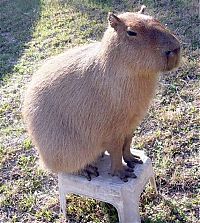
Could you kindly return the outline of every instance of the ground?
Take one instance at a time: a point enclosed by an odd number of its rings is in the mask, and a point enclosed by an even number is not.
[[[182,65],[177,71],[161,76],[156,96],[146,118],[135,132],[132,145],[135,149],[143,149],[152,159],[159,193],[157,197],[149,186],[141,196],[140,211],[144,223],[162,223],[181,222],[194,223],[198,222],[200,201],[199,188],[200,171],[199,164],[199,149],[200,145],[199,136],[199,78],[198,74],[199,64],[199,31],[198,0],[155,0],[133,1],[127,0],[123,1],[73,0],[58,1],[36,0],[1,0],[0,7],[0,138],[0,222],[60,222],[58,197],[56,176],[41,169],[38,163],[38,155],[27,134],[21,116],[21,107],[25,88],[33,73],[46,58],[59,53],[68,48],[96,40],[100,40],[107,24],[106,18],[109,11],[117,12],[138,10],[143,3],[147,6],[147,13],[156,17],[176,33],[181,42],[182,48]],[[117,223],[117,212],[111,205],[76,196],[69,196],[67,212],[71,222],[94,222]]]

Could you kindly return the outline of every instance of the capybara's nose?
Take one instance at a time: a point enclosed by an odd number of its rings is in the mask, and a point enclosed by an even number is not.
[[[180,53],[180,47],[176,48],[172,50],[169,50],[165,52],[166,56],[171,56],[175,54],[176,54],[176,55]]]

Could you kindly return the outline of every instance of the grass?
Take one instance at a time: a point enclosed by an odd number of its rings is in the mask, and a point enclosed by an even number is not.
[[[140,211],[144,223],[164,223],[179,222],[196,223],[199,219],[199,208],[200,204],[199,187],[200,172],[199,165],[199,78],[198,74],[199,64],[199,34],[198,27],[199,23],[197,1],[178,0],[168,1],[164,0],[156,1],[152,0],[136,1],[103,1],[87,0],[81,1],[73,0],[59,1],[35,0],[1,0],[0,5],[0,135],[0,222],[60,222],[57,183],[56,177],[46,172],[39,167],[37,153],[26,133],[21,117],[21,106],[24,90],[33,73],[44,60],[50,56],[58,54],[67,48],[86,43],[92,40],[99,40],[102,36],[106,26],[107,11],[130,11],[134,8],[139,8],[139,2],[146,4],[148,13],[157,17],[178,35],[182,43],[183,51],[183,62],[178,71],[162,76],[158,90],[152,106],[146,118],[136,130],[133,140],[133,147],[144,150],[152,158],[156,175],[156,179],[160,195],[156,197],[149,186],[141,197]],[[117,212],[111,205],[77,196],[69,196],[67,211],[71,222],[117,222]]]

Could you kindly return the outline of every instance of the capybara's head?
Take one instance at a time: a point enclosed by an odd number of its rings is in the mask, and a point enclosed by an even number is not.
[[[102,42],[109,47],[112,52],[119,55],[113,55],[119,57],[121,61],[126,66],[132,66],[132,69],[138,70],[142,73],[154,73],[166,71],[169,71],[175,68],[179,65],[180,57],[180,44],[177,38],[163,25],[159,21],[152,17],[147,15],[143,15],[143,9],[136,13],[128,12],[121,14],[117,16],[110,12],[108,16],[109,26],[105,34]]]

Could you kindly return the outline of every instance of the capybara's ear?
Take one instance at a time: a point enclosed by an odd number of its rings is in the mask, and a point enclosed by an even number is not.
[[[114,13],[110,12],[108,14],[108,21],[111,27],[115,29],[116,31],[121,23],[122,25],[122,20],[121,22],[120,18],[117,17]]]
[[[138,12],[139,14],[143,14],[145,12],[146,6],[144,5],[142,5],[140,10]]]

